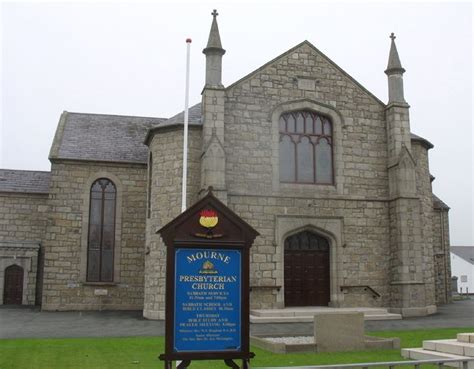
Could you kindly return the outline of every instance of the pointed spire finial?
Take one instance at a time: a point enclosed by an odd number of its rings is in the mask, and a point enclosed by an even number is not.
[[[395,42],[396,35],[392,32],[390,35],[391,43],[389,55],[388,66],[384,73],[388,76],[389,104],[393,103],[397,103],[406,105],[406,102],[404,98],[403,77],[403,74],[405,71],[401,64]]]
[[[396,47],[395,40],[396,36],[393,32],[390,34],[391,44],[388,63],[387,69],[385,71],[386,74],[395,74],[393,73],[403,74],[405,71],[401,64],[397,49]]]
[[[217,10],[215,8],[211,14],[213,17],[207,45],[203,52],[206,56],[206,86],[213,86],[222,87],[222,56],[226,53],[222,46],[216,17],[218,16]]]
[[[222,48],[219,31],[216,18],[218,14],[216,9],[214,9],[212,13],[213,19],[206,49],[204,49],[204,53],[206,53],[206,50],[211,49],[220,49],[225,52],[221,53],[226,53]]]

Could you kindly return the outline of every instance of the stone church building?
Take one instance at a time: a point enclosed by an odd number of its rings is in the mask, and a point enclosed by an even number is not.
[[[448,207],[433,194],[427,153],[434,145],[410,131],[409,106],[404,98],[403,69],[392,34],[387,70],[389,102],[380,101],[308,41],[302,42],[229,86],[221,85],[223,49],[214,12],[208,44],[205,49],[206,73],[201,103],[189,108],[188,204],[193,204],[212,186],[217,197],[261,233],[251,250],[251,307],[272,309],[292,306],[385,307],[404,316],[428,315],[450,300],[450,276]],[[40,304],[44,310],[68,310],[143,309],[144,317],[163,320],[165,296],[165,247],[156,231],[180,213],[182,161],[183,111],[170,119],[63,112],[50,151],[51,172],[0,170],[0,304]]]

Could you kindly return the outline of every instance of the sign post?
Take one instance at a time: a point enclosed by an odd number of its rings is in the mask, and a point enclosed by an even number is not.
[[[166,295],[165,315],[166,315],[165,353],[158,357],[165,362],[165,369],[171,369],[173,361],[180,360],[179,369],[187,368],[192,360],[224,360],[227,366],[235,369],[240,368],[233,360],[242,360],[242,368],[248,369],[250,360],[255,354],[249,351],[249,255],[250,248],[258,232],[239,217],[213,195],[211,190],[206,196],[158,231],[161,235],[167,248]]]

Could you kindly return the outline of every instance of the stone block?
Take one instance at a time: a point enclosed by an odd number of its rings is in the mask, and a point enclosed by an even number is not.
[[[470,343],[474,343],[474,333],[459,333],[461,334],[457,334],[457,340],[460,342]]]
[[[365,348],[364,327],[364,314],[361,312],[348,313],[344,312],[333,312],[329,313],[319,313],[314,315],[314,335],[318,353],[319,352],[351,351],[358,350],[362,350]]]

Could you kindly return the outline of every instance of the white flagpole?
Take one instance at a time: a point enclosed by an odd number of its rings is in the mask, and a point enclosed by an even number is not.
[[[184,122],[184,127],[183,150],[183,158],[182,197],[182,207],[181,211],[184,212],[187,208],[186,204],[187,190],[187,167],[188,145],[188,121],[189,99],[189,85],[190,63],[190,48],[192,40],[189,38],[186,39],[187,47],[186,75],[185,99]]]

